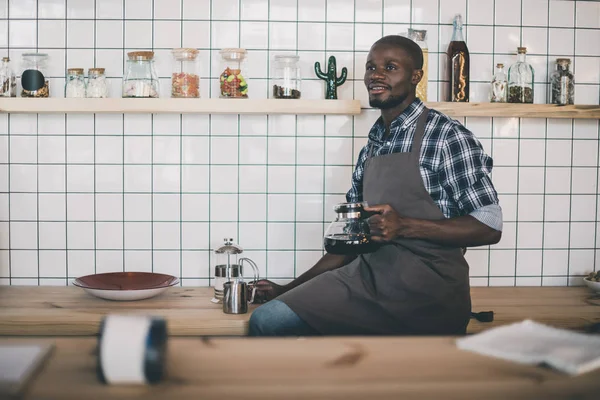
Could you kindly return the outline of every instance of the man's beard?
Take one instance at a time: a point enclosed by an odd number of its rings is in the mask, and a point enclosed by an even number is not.
[[[386,100],[382,100],[375,98],[370,98],[369,101],[370,106],[375,108],[382,109],[388,109],[393,108],[398,106],[404,102],[408,96],[408,94],[404,95],[397,95],[399,96],[390,95]]]

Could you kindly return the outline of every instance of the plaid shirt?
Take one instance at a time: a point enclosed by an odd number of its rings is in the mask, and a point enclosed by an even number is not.
[[[466,215],[482,207],[499,204],[497,194],[489,176],[494,161],[484,152],[482,145],[472,133],[458,122],[435,110],[431,110],[428,117],[419,160],[421,174],[425,187],[446,218]],[[360,152],[352,180],[352,187],[346,195],[348,202],[362,202],[362,182],[365,162],[372,146],[374,156],[410,151],[418,117],[424,109],[424,104],[417,98],[405,111],[392,122],[389,136],[384,140],[385,127],[381,117],[370,130],[368,142]]]

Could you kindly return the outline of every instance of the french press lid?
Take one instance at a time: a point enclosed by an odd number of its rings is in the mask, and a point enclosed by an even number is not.
[[[225,245],[215,250],[216,255],[217,254],[239,254],[243,253],[243,248],[238,245],[234,243],[232,238],[228,239],[226,238],[224,239]]]

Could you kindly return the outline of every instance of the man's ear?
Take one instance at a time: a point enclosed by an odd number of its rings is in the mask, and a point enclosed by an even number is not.
[[[423,76],[423,70],[421,69],[417,69],[413,70],[412,78],[411,82],[413,85],[417,85],[421,80]]]

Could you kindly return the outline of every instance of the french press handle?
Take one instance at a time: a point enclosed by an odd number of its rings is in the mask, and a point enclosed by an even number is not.
[[[245,260],[252,267],[253,271],[253,282],[254,282],[251,296],[251,299],[248,301],[253,304],[256,291],[256,282],[258,282],[259,278],[259,270],[255,262],[248,258],[243,257],[238,260],[239,262],[240,268],[243,272],[243,264]]]

